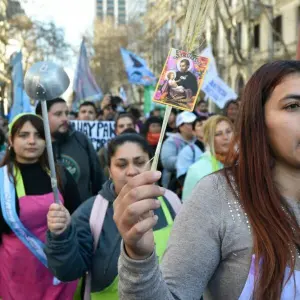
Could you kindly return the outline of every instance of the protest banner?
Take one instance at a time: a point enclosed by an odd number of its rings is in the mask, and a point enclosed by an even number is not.
[[[202,90],[206,95],[208,97],[220,108],[223,109],[227,101],[237,99],[237,94],[218,76],[212,76],[211,74],[207,74],[206,77],[205,81],[203,85]]]
[[[183,51],[171,48],[164,67],[161,74],[160,79],[157,85],[153,101],[166,105],[168,105],[182,110],[193,111],[198,95],[200,91],[204,76],[208,67],[209,58],[207,58]]]
[[[74,121],[70,121],[70,124],[74,129],[83,133],[91,140],[96,151],[97,151],[102,147],[110,140],[115,137],[115,122],[113,121],[84,121],[72,120]]]

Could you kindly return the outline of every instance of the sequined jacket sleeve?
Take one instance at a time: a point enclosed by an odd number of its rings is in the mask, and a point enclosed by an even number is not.
[[[212,189],[212,177],[205,177],[198,185],[188,200],[184,203],[183,208],[176,219],[165,255],[161,266],[159,267],[155,254],[145,261],[135,261],[128,258],[122,248],[121,256],[119,262],[119,272],[120,280],[119,287],[120,299],[127,300],[139,299],[148,300],[152,299],[161,300],[183,300],[200,299],[209,281],[219,264],[221,243],[220,236],[222,229],[222,205],[218,204],[218,191]],[[214,200],[211,193],[215,194]],[[209,197],[210,201],[206,201]]]
[[[165,255],[160,267],[155,254],[143,261],[135,261],[128,258],[122,246],[119,262],[119,286],[120,300],[199,300],[205,291],[209,291],[211,298],[204,299],[225,300],[239,299],[248,276],[251,260],[253,244],[249,222],[239,202],[222,173],[222,171],[201,179],[190,196],[184,203],[181,211],[176,218]]]

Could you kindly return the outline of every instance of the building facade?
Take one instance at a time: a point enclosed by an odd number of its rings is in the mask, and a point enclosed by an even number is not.
[[[202,39],[201,49],[199,44],[198,53],[205,45],[210,44],[213,49],[220,76],[239,94],[252,73],[263,64],[269,61],[280,59],[295,59],[300,19],[300,0],[223,0],[210,7]],[[159,1],[148,0],[147,10],[144,18],[146,28],[145,41],[149,45],[146,58],[157,75],[161,70],[169,48],[173,47],[180,48],[183,40],[182,31],[187,9],[188,1],[163,0]]]
[[[281,59],[295,59],[300,17],[300,2],[297,0],[276,0],[272,1],[250,0],[243,1],[235,0],[231,0],[218,5],[210,10],[210,16],[207,20],[205,33],[207,42],[212,45],[220,75],[239,95],[247,81],[254,71],[266,62]]]
[[[147,5],[146,12],[144,16],[145,32],[144,42],[148,45],[148,50],[145,55],[150,67],[156,75],[159,75],[163,67],[170,48],[172,47],[179,48],[182,40],[181,34],[188,0],[164,0],[158,1],[152,0],[148,0]]]
[[[106,20],[104,19],[109,18],[113,19],[116,25],[123,25],[127,23],[127,5],[126,0],[96,0],[96,15],[97,19],[102,20]]]

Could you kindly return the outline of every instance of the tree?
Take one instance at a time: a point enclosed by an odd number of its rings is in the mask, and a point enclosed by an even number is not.
[[[122,85],[127,83],[127,78],[120,52],[121,47],[127,48],[128,44],[128,37],[127,28],[124,26],[120,26],[116,27],[112,20],[108,19],[104,21],[95,20],[93,50],[94,54],[91,61],[91,68],[99,85],[104,93],[109,93],[112,89],[117,90]]]
[[[65,40],[63,29],[58,27],[52,22],[31,21],[27,16],[16,16],[10,20],[11,25],[8,34],[10,38],[18,41],[24,58],[24,70],[26,71],[30,65],[37,61],[46,60],[50,60],[58,62],[63,62],[67,60],[71,54],[71,47]]]

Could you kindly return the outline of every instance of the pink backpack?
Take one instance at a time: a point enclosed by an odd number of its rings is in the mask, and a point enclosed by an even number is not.
[[[108,206],[108,201],[99,194],[98,194],[95,200],[92,208],[90,217],[89,221],[92,235],[94,240],[93,243],[93,250],[95,254],[99,240],[103,225],[106,213]],[[90,272],[87,272],[85,284],[84,296],[84,300],[90,300],[91,298],[90,293],[91,295],[91,283],[92,279],[91,274]]]
[[[108,201],[99,194],[98,194],[94,202],[91,212],[90,218],[89,220],[91,231],[93,238],[93,249],[95,254],[98,245],[100,236],[105,218],[106,213],[108,206]],[[176,215],[177,215],[180,209],[182,204],[180,200],[176,194],[170,190],[166,190],[164,195],[170,204]],[[90,300],[91,288],[92,277],[90,272],[87,272],[85,284],[84,300]]]

